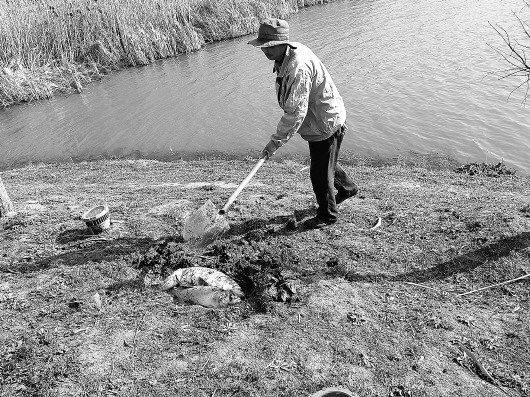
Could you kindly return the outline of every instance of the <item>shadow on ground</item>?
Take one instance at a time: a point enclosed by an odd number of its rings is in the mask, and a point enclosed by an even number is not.
[[[293,234],[306,231],[304,227],[297,224],[302,220],[316,214],[316,210],[313,206],[309,208],[295,211],[293,215],[281,215],[269,218],[270,219],[259,218],[255,218],[239,223],[234,223],[230,225],[230,229],[226,234],[226,236],[240,236],[245,235],[250,238],[259,237],[258,235],[265,235],[272,236]]]
[[[102,236],[86,235],[74,230],[63,233],[61,237],[61,241],[75,243],[62,249],[71,249],[66,252],[60,253],[46,257],[36,258],[25,263],[19,263],[14,270],[19,273],[29,273],[45,269],[59,265],[72,266],[78,266],[83,265],[89,262],[96,263],[106,261],[110,261],[136,253],[142,253],[155,241],[150,238],[123,237],[121,238],[106,238]]]
[[[73,229],[67,230],[59,234],[56,238],[55,242],[62,245],[66,244],[70,244],[82,241],[96,237],[88,228],[84,228],[80,229]]]
[[[503,238],[496,242],[485,246],[476,250],[456,257],[450,260],[435,265],[427,269],[416,270],[403,274],[392,276],[385,274],[359,274],[351,272],[346,275],[346,279],[350,281],[364,281],[373,282],[385,280],[388,281],[403,281],[424,282],[444,279],[455,274],[469,272],[482,265],[490,261],[494,261],[507,256],[512,252],[522,250],[530,247],[530,232],[524,232],[518,235],[506,238]]]

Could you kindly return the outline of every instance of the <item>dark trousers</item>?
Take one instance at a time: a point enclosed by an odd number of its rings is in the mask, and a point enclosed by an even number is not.
[[[334,188],[337,189],[337,196],[350,197],[356,194],[358,188],[353,181],[337,162],[339,152],[346,128],[343,125],[334,135],[325,140],[316,142],[309,142],[310,157],[311,161],[310,170],[310,177],[318,206],[317,217],[326,222],[333,222],[337,220],[338,213]]]

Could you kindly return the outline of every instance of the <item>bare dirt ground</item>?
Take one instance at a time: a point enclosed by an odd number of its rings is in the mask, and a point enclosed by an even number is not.
[[[255,159],[163,162],[144,160],[101,161],[76,164],[30,166],[2,172],[2,178],[19,214],[15,218],[0,218],[0,396],[306,396],[325,387],[342,386],[361,396],[530,396],[530,278],[462,296],[458,294],[530,274],[530,178],[468,167],[457,173],[454,164],[441,158],[406,163],[398,160],[379,166],[363,160],[343,164],[359,185],[361,194],[340,205],[341,219],[336,225],[319,230],[305,230],[300,221],[315,211],[306,161],[293,159],[269,162],[262,168],[228,213],[231,230],[209,247],[190,247],[180,236],[186,216],[210,198],[219,208],[252,167]],[[177,305],[155,282],[178,266],[203,265],[224,271],[243,285],[248,297],[241,304],[224,309]],[[110,208],[112,226],[107,232],[92,236],[79,217],[85,210],[104,201]],[[270,294],[270,287],[286,281],[296,286],[296,293],[283,298]]]

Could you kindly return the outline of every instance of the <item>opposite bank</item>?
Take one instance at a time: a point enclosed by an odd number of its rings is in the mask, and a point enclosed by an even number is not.
[[[260,19],[267,17],[287,18],[300,8],[329,2],[326,0],[147,0],[111,0],[103,2],[96,0],[51,0],[40,2],[29,0],[14,3],[2,0],[0,4],[0,96],[0,108],[74,92],[81,92],[89,82],[100,79],[111,71],[133,66],[146,65],[158,60],[197,50],[208,43],[245,35],[256,32]]]

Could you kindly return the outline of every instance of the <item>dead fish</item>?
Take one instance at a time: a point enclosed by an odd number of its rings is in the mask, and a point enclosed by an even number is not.
[[[209,286],[196,286],[187,288],[183,287],[178,287],[172,288],[167,292],[173,296],[175,302],[178,303],[192,305],[199,305],[210,308],[224,308],[239,303],[240,299],[229,290],[225,290]]]
[[[243,297],[244,295],[239,285],[232,279],[220,271],[205,267],[196,266],[192,267],[178,269],[165,279],[161,286],[161,290],[165,291],[176,286],[186,287],[203,286],[208,286],[231,292],[238,297]]]

